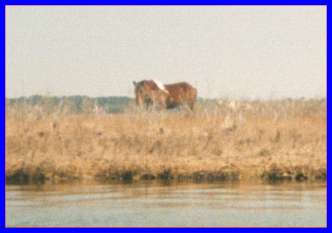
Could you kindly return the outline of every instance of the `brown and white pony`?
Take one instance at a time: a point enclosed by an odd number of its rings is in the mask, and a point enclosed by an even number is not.
[[[135,87],[135,94],[136,104],[141,107],[145,106],[146,108],[153,107],[157,109],[168,109],[175,108],[181,106],[188,106],[192,110],[193,110],[197,97],[197,89],[193,87],[187,82],[182,82],[171,84],[164,85],[158,81],[154,80],[145,80],[137,82],[134,81],[133,83]]]

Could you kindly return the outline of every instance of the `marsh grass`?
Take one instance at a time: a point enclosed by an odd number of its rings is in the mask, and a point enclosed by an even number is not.
[[[326,180],[326,100],[288,100],[273,101],[234,101],[226,100],[207,103],[201,102],[192,113],[188,110],[155,112],[139,110],[131,106],[122,114],[96,114],[92,113],[66,114],[60,113],[55,110],[47,111],[29,106],[17,108],[6,104],[6,183],[51,182],[63,182],[77,180],[121,181],[154,180],[203,181],[267,180],[271,181],[284,180],[300,181],[307,180]]]

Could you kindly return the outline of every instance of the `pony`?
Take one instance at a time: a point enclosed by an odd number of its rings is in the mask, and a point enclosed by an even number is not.
[[[149,108],[153,107],[157,109],[170,109],[182,106],[188,106],[192,111],[194,108],[194,106],[197,100],[197,89],[192,86],[186,82],[180,82],[171,84],[163,85],[160,81],[154,80],[143,80],[138,82],[134,81],[133,82],[135,89],[135,99],[137,106]]]

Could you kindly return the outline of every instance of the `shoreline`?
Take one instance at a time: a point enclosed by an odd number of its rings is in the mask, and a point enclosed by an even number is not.
[[[288,185],[327,185],[327,179],[304,179],[300,180],[284,179],[247,179],[243,180],[239,179],[228,180],[222,179],[207,179],[203,180],[187,179],[167,179],[169,180],[161,179],[138,179],[132,180],[110,179],[106,180],[96,179],[91,177],[83,179],[61,180],[55,181],[49,180],[39,181],[33,180],[35,181],[22,182],[15,180],[6,180],[5,186],[15,186],[20,185],[26,186],[35,185],[39,186],[78,185],[177,185],[188,184],[197,185],[204,184],[237,185],[281,185],[279,186]]]
[[[323,172],[318,172],[319,175],[316,177],[309,177],[300,175],[301,178],[291,177],[287,176],[283,177],[283,176],[272,178],[261,177],[241,180],[237,178],[212,177],[212,176],[206,178],[185,177],[180,176],[176,178],[165,179],[163,178],[143,178],[146,176],[153,176],[149,174],[144,174],[142,178],[127,179],[120,176],[116,178],[107,179],[89,177],[91,178],[83,178],[61,179],[51,180],[46,178],[41,180],[39,177],[29,177],[29,175],[23,175],[26,177],[17,178],[12,176],[18,176],[16,175],[6,177],[6,185],[47,185],[70,184],[88,184],[92,183],[101,184],[136,184],[148,182],[165,183],[186,183],[199,184],[220,183],[224,184],[233,183],[258,184],[271,184],[310,183],[326,183],[326,175],[325,171]]]

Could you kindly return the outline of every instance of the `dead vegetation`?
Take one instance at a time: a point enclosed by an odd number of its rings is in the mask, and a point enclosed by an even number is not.
[[[283,180],[292,180],[297,181],[326,179],[326,99],[318,100],[241,101],[230,101],[226,100],[200,104],[194,112],[184,111],[152,112],[140,111],[133,109],[121,114],[59,114],[55,113],[37,114],[27,106],[23,109],[17,109],[6,106],[6,175],[7,183],[51,182],[61,182],[77,180],[128,181],[161,179],[183,181],[250,180],[261,179],[270,181]]]

